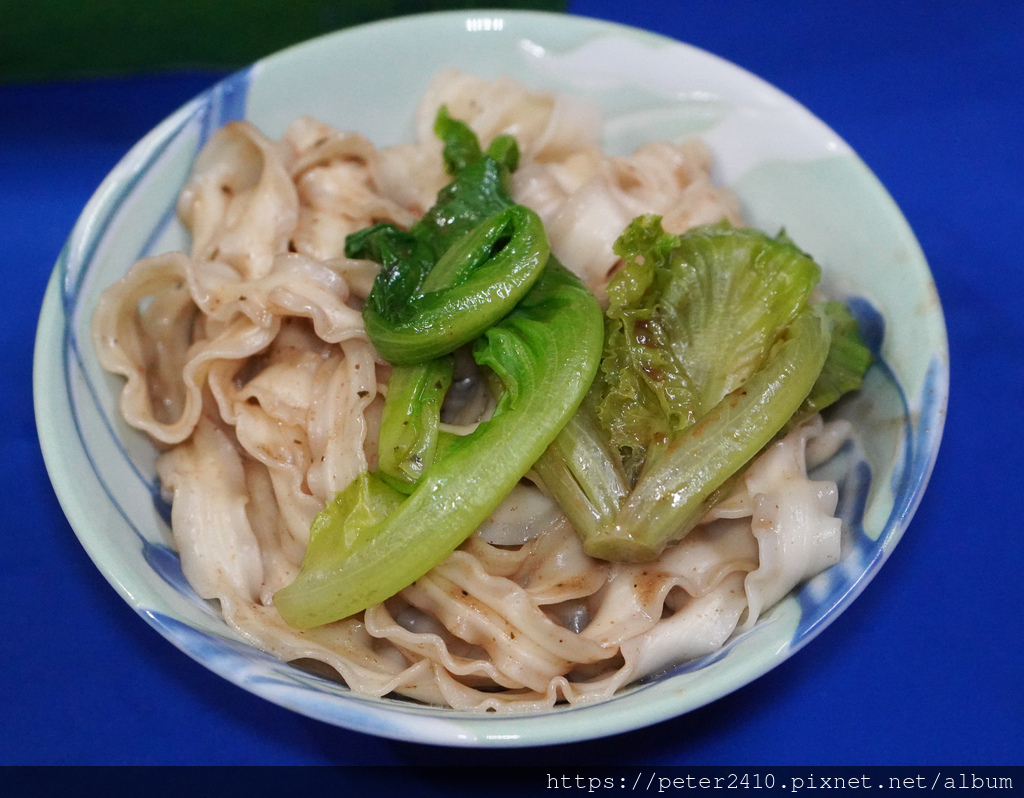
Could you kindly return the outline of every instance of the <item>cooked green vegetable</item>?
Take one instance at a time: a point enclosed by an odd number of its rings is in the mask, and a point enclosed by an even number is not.
[[[474,134],[464,123],[451,119],[442,107],[434,128],[445,143],[443,157],[452,181],[439,192],[436,204],[407,231],[387,222],[351,234],[345,242],[348,257],[373,259],[382,265],[363,314],[368,334],[383,357],[395,364],[420,363],[471,341],[513,308],[537,278],[548,257],[547,239],[538,216],[523,206],[516,206],[509,193],[509,176],[519,160],[514,138],[500,137],[483,153]],[[494,219],[491,226],[480,226],[486,219]]]
[[[432,460],[441,436],[438,412],[451,381],[451,363],[442,361],[459,346],[470,343],[514,308],[537,278],[549,257],[548,242],[539,218],[531,210],[515,204],[508,191],[509,175],[519,159],[514,138],[498,137],[484,154],[474,133],[462,122],[452,119],[442,106],[434,130],[444,143],[443,158],[452,182],[439,193],[437,202],[408,232],[389,224],[377,225],[350,235],[345,246],[350,257],[368,257],[383,263],[363,313],[368,333],[379,352],[394,365],[378,443],[380,475],[398,490],[409,494]]]
[[[441,435],[440,424],[441,407],[452,381],[453,367],[452,357],[440,357],[419,366],[395,367],[388,385],[388,393],[381,419],[378,448],[378,468],[381,477],[399,491],[409,493],[433,461]]]
[[[382,356],[398,365],[417,363],[452,352],[459,346],[471,342],[508,313],[533,285],[550,256],[548,242],[539,217],[525,206],[511,205],[475,226],[453,243],[410,294],[399,298],[395,296],[395,282],[391,283],[391,296],[384,312],[378,309],[373,292],[363,314],[368,334]]]
[[[773,239],[758,231],[724,224],[697,228],[680,237],[663,233],[658,217],[642,217],[629,226],[615,247],[626,264],[609,285],[608,334],[602,372],[604,383],[597,413],[614,446],[625,454],[626,473],[635,482],[651,448],[663,445],[701,418],[766,363],[772,346],[800,311],[820,277],[820,267],[785,238]]]
[[[821,308],[831,319],[833,328],[831,344],[825,364],[810,393],[791,421],[792,425],[813,415],[834,403],[842,396],[861,387],[864,374],[873,361],[873,355],[859,336],[857,322],[843,303],[832,301],[822,303]]]
[[[773,239],[759,232],[723,224],[701,227],[680,236],[664,234],[658,217],[640,217],[625,232],[615,246],[626,264],[609,285],[605,351],[601,372],[579,414],[568,424],[534,468],[576,527],[589,554],[612,560],[642,560],[657,557],[667,544],[685,535],[707,509],[723,496],[748,463],[794,418],[806,418],[857,385],[871,358],[857,337],[855,323],[840,305],[813,309],[807,304],[821,269],[783,234]]]
[[[539,217],[523,206],[513,205],[479,224],[450,247],[423,280],[419,293],[406,302],[412,313],[400,324],[389,324],[368,308],[365,312],[368,333],[379,351],[393,354],[395,366],[391,379],[380,432],[380,470],[397,489],[408,492],[432,460],[439,436],[439,412],[452,378],[451,352],[478,337],[513,309],[533,284],[549,259],[549,246]]]
[[[797,315],[776,355],[765,366],[659,451],[655,466],[643,470],[636,485],[615,516],[614,524],[604,525],[584,543],[587,553],[604,559],[634,561],[656,558],[667,544],[694,526],[707,509],[707,500],[766,446],[804,400],[821,370],[829,348],[831,324],[827,316],[809,308]]]
[[[469,128],[441,113],[436,128],[445,140],[445,161],[454,178],[422,221],[408,231],[379,225],[348,238],[350,256],[377,258],[383,265],[364,312],[368,332],[381,354],[396,364],[390,381],[379,438],[379,471],[358,477],[318,514],[299,576],[273,598],[283,618],[294,627],[307,628],[343,618],[394,595],[440,562],[487,518],[524,475],[577,410],[598,370],[603,337],[602,315],[594,297],[579,280],[551,257],[541,222],[531,210],[513,204],[504,186],[517,157],[513,139],[499,139],[483,154]],[[491,418],[463,437],[440,432],[440,408],[452,378],[451,351],[473,340],[473,358],[494,375],[501,392]]]
[[[440,562],[480,525],[525,474],[577,408],[597,372],[602,338],[601,313],[592,295],[575,276],[557,264],[549,264],[532,290],[507,317],[485,333],[473,348],[476,361],[492,370],[505,387],[492,417],[467,436],[455,437],[407,497],[373,474],[363,474],[327,505],[315,522],[301,572],[293,583],[275,594],[274,601],[284,619],[294,627],[307,628],[345,617],[394,595]]]

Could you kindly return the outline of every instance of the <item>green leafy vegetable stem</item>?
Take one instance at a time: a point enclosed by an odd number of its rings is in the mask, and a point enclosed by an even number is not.
[[[526,472],[576,411],[597,371],[603,336],[601,312],[592,294],[565,268],[552,261],[533,288],[507,317],[486,332],[474,347],[475,360],[493,371],[505,387],[492,417],[467,436],[456,438],[407,497],[372,472],[361,475],[326,506],[315,522],[303,566],[295,581],[275,594],[274,602],[286,622],[297,628],[308,628],[343,618],[390,597],[422,576],[450,553],[486,519]]]

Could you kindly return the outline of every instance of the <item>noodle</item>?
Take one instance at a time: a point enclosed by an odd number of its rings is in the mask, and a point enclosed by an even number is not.
[[[515,200],[535,209],[545,223],[553,253],[600,297],[618,260],[611,246],[624,227],[639,214],[660,214],[669,233],[724,219],[740,224],[737,199],[710,181],[710,154],[700,142],[647,144],[626,158],[603,155],[595,142],[599,121],[593,111],[568,98],[536,94],[507,79],[490,82],[448,71],[435,79],[417,115],[419,141],[378,151],[368,140],[305,117],[294,122],[280,141],[271,141],[247,122],[234,122],[215,134],[198,157],[177,209],[192,236],[192,250],[144,258],[104,293],[93,321],[95,345],[102,367],[127,379],[119,401],[124,418],[163,448],[157,474],[172,505],[173,534],[186,578],[201,598],[219,601],[225,620],[254,645],[288,661],[323,662],[358,693],[381,696],[393,693],[462,710],[526,711],[605,699],[631,681],[716,650],[799,583],[839,560],[840,531],[834,485],[807,477],[807,448],[835,450],[850,430],[815,417],[772,446],[693,532],[649,564],[611,563],[590,558],[564,515],[535,486],[524,481],[481,529],[431,572],[390,599],[350,618],[300,632],[282,621],[270,598],[297,576],[316,513],[360,473],[375,468],[377,432],[391,367],[372,347],[360,311],[378,267],[343,255],[346,235],[382,220],[407,227],[428,208],[445,179],[430,122],[443,103],[486,143],[502,132],[516,135],[524,157],[512,183]],[[471,395],[446,429],[466,432],[488,408]]]

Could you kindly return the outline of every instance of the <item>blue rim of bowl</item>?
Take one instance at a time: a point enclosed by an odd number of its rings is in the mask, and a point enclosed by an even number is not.
[[[129,152],[93,195],[58,259],[45,298],[38,329],[34,375],[35,406],[44,458],[63,509],[89,555],[119,593],[146,621],[182,651],[231,682],[280,705],[337,726],[401,740],[459,746],[521,746],[577,741],[635,729],[690,711],[743,686],[788,658],[822,631],[866,587],[900,539],[920,501],[934,465],[941,438],[948,392],[948,354],[941,314],[915,424],[905,411],[903,451],[892,488],[896,501],[881,532],[865,550],[867,558],[860,569],[829,589],[827,604],[808,599],[806,588],[798,593],[801,620],[784,647],[752,669],[738,669],[711,695],[689,701],[654,702],[637,711],[646,693],[684,675],[695,673],[721,660],[748,636],[737,636],[721,650],[634,685],[608,701],[593,705],[562,707],[540,713],[494,716],[421,706],[401,699],[357,697],[332,682],[289,666],[230,635],[211,635],[139,602],[132,588],[132,577],[103,562],[83,530],[90,525],[89,510],[68,480],[64,458],[84,455],[106,496],[148,551],[143,556],[172,588],[202,604],[185,582],[172,550],[149,541],[118,502],[101,474],[79,422],[80,402],[89,401],[99,408],[98,390],[85,373],[84,351],[74,331],[79,294],[89,274],[91,262],[112,220],[129,200],[136,185],[187,125],[200,126],[197,148],[222,124],[245,116],[246,98],[255,70],[271,68],[279,53],[225,78],[171,115]],[[321,37],[342,40],[371,28],[395,24],[414,25],[425,19],[477,17],[488,12],[443,12],[383,21]],[[675,40],[620,25],[575,17],[598,32],[661,40],[664,44],[679,45]],[[134,469],[158,507],[161,503],[156,481]],[[171,208],[146,244],[146,250],[174,216]],[[500,12],[510,17],[566,17],[539,12]],[[57,418],[70,421],[76,434],[67,437]],[[906,412],[909,405],[893,375],[889,375]],[[109,435],[118,439],[111,419],[103,417]],[[906,225],[898,208],[891,202],[889,213]],[[268,677],[260,669],[269,667],[278,676]],[[600,713],[600,726],[592,725],[593,714]],[[858,507],[849,509],[856,524]]]

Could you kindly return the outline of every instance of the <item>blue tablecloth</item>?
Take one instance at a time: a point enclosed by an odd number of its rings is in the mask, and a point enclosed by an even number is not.
[[[49,484],[35,433],[31,392],[33,331],[49,272],[80,210],[109,169],[149,128],[220,76],[198,73],[0,87],[0,262],[8,299],[0,316],[3,341],[0,380],[5,389],[0,455],[0,618],[0,764],[531,764],[547,766],[709,764],[1021,764],[1024,733],[1024,603],[1020,586],[1024,547],[1019,507],[1024,379],[1024,323],[1021,315],[1024,146],[1024,14],[1020,2],[943,3],[655,2],[576,0],[571,11],[657,30],[730,59],[765,78],[813,110],[854,147],[892,193],[920,240],[944,303],[951,347],[952,392],[943,447],[927,494],[905,537],[877,578],[847,612],[798,655],[751,685],[703,709],[645,730],[582,744],[520,751],[460,751],[394,742],[329,727],[254,697],[194,663],[143,623],[107,584],[76,541]]]

